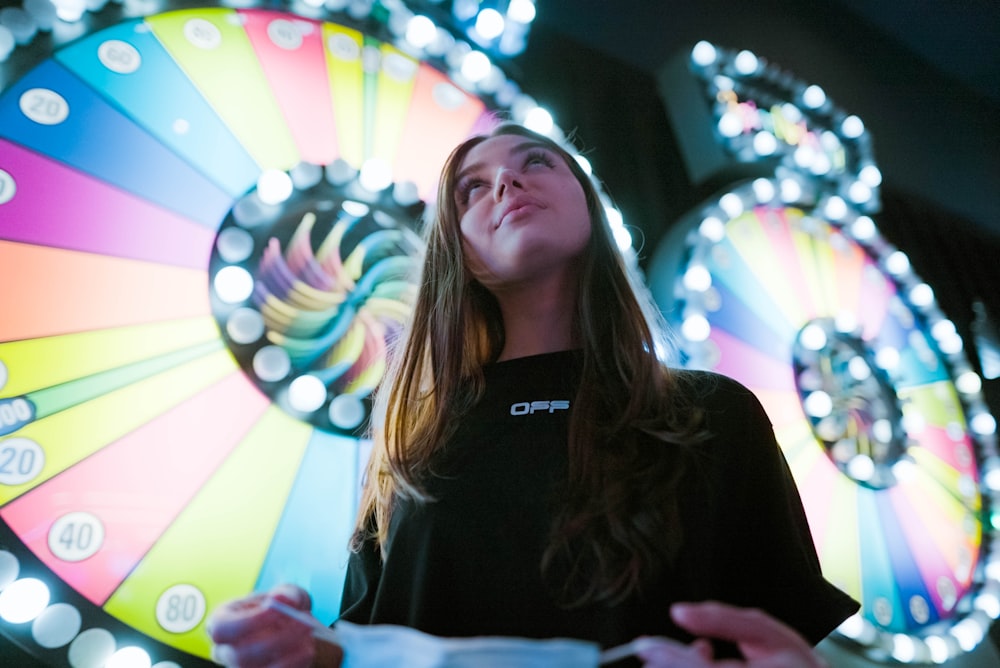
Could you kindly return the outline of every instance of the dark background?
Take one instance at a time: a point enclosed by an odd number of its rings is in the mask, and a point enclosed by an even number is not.
[[[640,262],[647,262],[670,227],[707,194],[687,177],[657,83],[657,75],[667,62],[702,38],[730,48],[749,49],[805,81],[819,84],[837,106],[862,118],[874,138],[875,157],[883,173],[882,210],[873,216],[885,237],[910,256],[914,270],[932,286],[943,310],[971,347],[972,301],[981,298],[994,320],[1000,320],[1000,114],[1000,3],[995,0],[763,0],[742,4],[731,0],[537,0],[538,14],[526,52],[506,67],[509,75],[550,111],[562,129],[573,132],[640,243]],[[15,654],[9,642],[0,635],[0,665],[22,668],[41,664]],[[985,395],[996,416],[1000,380],[984,382]],[[266,7],[287,8],[286,2],[259,2]],[[150,3],[151,11],[161,11],[172,3]],[[21,4],[11,0],[0,0],[0,7]],[[216,4],[184,2],[173,5]],[[1000,640],[996,624],[993,639]]]
[[[538,15],[526,52],[515,61],[511,74],[541,105],[548,107],[563,131],[574,132],[607,191],[619,206],[639,245],[640,265],[646,266],[671,225],[710,194],[688,177],[657,81],[664,64],[703,39],[727,48],[748,49],[808,83],[819,84],[834,104],[861,117],[873,138],[875,158],[883,174],[881,211],[872,216],[885,238],[909,255],[914,271],[933,288],[940,307],[954,323],[971,352],[973,302],[980,299],[994,323],[1000,321],[1000,43],[1000,3],[993,0],[930,1],[926,0],[762,0],[753,3],[701,0],[697,2],[570,0],[538,0]],[[983,393],[995,417],[1000,413],[1000,380],[984,380]],[[990,631],[994,645],[1000,646],[1000,623]],[[974,354],[969,361],[980,370]]]
[[[695,2],[574,0],[538,0],[538,15],[525,53],[510,64],[510,76],[551,113],[564,131],[574,133],[608,193],[620,207],[638,245],[641,265],[646,266],[663,238],[680,217],[708,197],[705,185],[690,182],[678,149],[676,130],[671,127],[657,77],[667,62],[703,39],[727,48],[748,49],[805,82],[819,84],[834,104],[861,117],[873,138],[875,158],[883,174],[881,211],[872,216],[888,241],[908,254],[914,271],[933,288],[941,309],[954,321],[970,352],[972,348],[973,301],[981,300],[993,322],[1000,322],[1000,43],[1000,3],[993,0],[901,0],[877,2],[862,0],[761,0],[752,4],[713,0]],[[985,380],[983,393],[995,416],[1000,412],[1000,380]]]
[[[710,0],[688,3],[655,1],[539,0],[538,17],[526,51],[510,68],[524,90],[549,109],[564,131],[575,131],[605,188],[646,241],[639,254],[648,261],[662,236],[680,216],[702,200],[706,193],[688,180],[656,80],[665,63],[703,38],[721,46],[751,50],[803,80],[823,86],[829,99],[849,113],[859,114],[873,136],[875,157],[883,173],[882,211],[873,217],[891,242],[909,254],[915,270],[933,287],[944,308],[965,336],[973,298],[982,297],[994,318],[1000,316],[1000,70],[1000,4],[991,0],[955,2],[831,0],[819,1],[764,0],[750,4]]]

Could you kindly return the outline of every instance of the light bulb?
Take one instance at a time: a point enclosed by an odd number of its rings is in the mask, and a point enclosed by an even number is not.
[[[484,53],[477,51],[470,51],[463,59],[461,65],[461,73],[465,78],[474,83],[478,82],[486,78],[490,72],[492,65],[489,59]]]
[[[754,134],[753,144],[753,148],[756,153],[761,156],[769,156],[774,154],[778,146],[777,140],[771,132],[767,131],[761,131]]]
[[[757,202],[762,203],[767,203],[774,199],[776,192],[773,182],[765,178],[760,178],[753,181],[752,188]]]
[[[759,63],[757,56],[749,50],[743,50],[738,53],[734,60],[734,66],[737,72],[743,75],[749,75],[754,73],[758,69]]]
[[[880,185],[882,181],[882,175],[880,170],[875,165],[867,165],[858,172],[859,181],[869,186],[869,187],[874,188]]]
[[[827,201],[824,207],[824,214],[831,220],[839,220],[845,217],[848,212],[848,208],[846,202],[841,198],[837,196],[831,196]]]
[[[706,341],[709,337],[711,332],[711,327],[706,317],[699,314],[694,314],[685,318],[681,326],[681,334],[688,340],[694,342]]]
[[[700,224],[698,228],[699,234],[711,242],[716,243],[720,242],[725,236],[725,224],[718,218],[714,216],[707,216]]]
[[[717,57],[717,51],[713,44],[703,40],[697,43],[692,50],[691,55],[692,61],[698,66],[705,67],[715,62]]]
[[[249,298],[253,291],[254,281],[250,273],[241,267],[237,266],[226,266],[219,270],[213,281],[213,286],[217,296],[223,303],[234,304],[242,302]]]
[[[817,351],[821,350],[827,345],[828,339],[826,332],[823,328],[815,324],[810,324],[803,328],[799,336],[800,341],[807,350]]]
[[[712,279],[711,274],[703,264],[699,263],[692,263],[684,273],[682,281],[684,286],[688,289],[697,292],[703,292],[709,289],[712,284]]]
[[[516,23],[527,24],[533,22],[536,16],[536,8],[533,0],[511,0],[506,13],[508,19]]]
[[[800,183],[794,178],[788,177],[781,180],[780,185],[781,200],[787,203],[796,202],[800,200],[803,194],[802,187]]]
[[[389,186],[392,182],[392,172],[391,168],[387,162],[378,158],[369,158],[362,166],[358,178],[358,182],[362,187],[370,192],[375,193],[380,192]]]
[[[408,22],[406,29],[405,38],[409,43],[418,48],[425,48],[433,42],[437,35],[437,28],[431,19],[426,16],[418,15],[411,18]]]
[[[492,40],[500,36],[503,32],[505,28],[505,21],[503,16],[497,10],[490,8],[486,8],[478,13],[475,24],[475,29],[477,33],[487,40]]]
[[[294,190],[294,185],[290,176],[282,170],[268,169],[262,172],[257,181],[257,194],[263,203],[273,205],[281,203],[287,200]]]
[[[41,580],[34,578],[22,578],[15,581],[0,591],[0,619],[12,624],[18,624],[33,620],[40,615],[47,606],[50,599],[50,590]]]
[[[859,180],[854,182],[849,186],[847,195],[850,200],[857,204],[862,204],[871,200],[873,195],[871,187]]]
[[[803,102],[806,106],[813,109],[817,109],[823,106],[826,101],[826,95],[822,88],[816,85],[809,85],[804,91],[802,96]]]
[[[306,374],[295,379],[289,386],[288,398],[291,405],[294,409],[307,413],[313,412],[321,407],[325,401],[327,392],[325,386],[321,380],[315,376]]]
[[[725,137],[731,138],[739,136],[743,132],[744,124],[742,117],[738,112],[732,111],[728,111],[723,114],[718,123],[718,129],[721,135]]]
[[[727,193],[720,198],[719,205],[728,216],[732,219],[736,218],[744,212],[745,208],[742,200],[736,193]]]
[[[803,403],[803,407],[808,415],[817,418],[822,418],[831,414],[833,407],[833,401],[829,394],[823,391],[815,391],[806,396]]]
[[[874,221],[869,216],[860,216],[851,223],[850,229],[853,236],[860,241],[866,241],[871,239],[875,236],[876,228]]]
[[[552,131],[554,127],[554,122],[550,113],[542,107],[535,107],[527,112],[523,121],[523,125],[529,129],[544,135],[549,135]]]
[[[885,260],[885,264],[887,271],[896,276],[900,276],[908,271],[910,267],[910,263],[906,254],[901,251],[897,250],[891,253]]]
[[[854,115],[850,115],[845,118],[841,124],[841,131],[844,136],[853,139],[861,136],[865,130],[864,124],[858,116]]]

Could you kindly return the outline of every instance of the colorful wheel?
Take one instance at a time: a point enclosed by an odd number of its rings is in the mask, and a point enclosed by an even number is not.
[[[762,400],[800,490],[826,577],[863,603],[861,615],[842,625],[841,634],[870,648],[919,661],[935,660],[971,649],[983,638],[997,589],[986,514],[989,498],[980,467],[996,465],[991,448],[996,424],[979,395],[979,379],[964,360],[955,328],[934,305],[933,292],[912,273],[904,255],[879,238],[870,217],[860,216],[849,225],[774,200],[779,183],[761,180],[734,189],[687,224],[682,254],[663,253],[653,283],[657,298],[682,334],[682,351],[688,366],[712,369],[743,381]]]
[[[111,653],[144,650],[157,666],[195,665],[210,656],[204,617],[216,604],[283,581],[297,582],[313,592],[317,617],[335,619],[367,447],[357,436],[367,417],[367,397],[382,375],[387,343],[409,310],[413,263],[420,244],[412,229],[449,150],[464,137],[494,123],[490,104],[424,60],[348,25],[267,11],[216,8],[178,11],[117,23],[59,49],[0,94],[0,284],[0,421],[0,629],[51,665],[102,666]]]
[[[880,174],[863,121],[834,104],[820,86],[801,81],[750,51],[727,49],[702,41],[664,70],[667,103],[690,174],[697,183],[728,184],[676,224],[650,263],[650,284],[656,300],[678,331],[684,365],[713,369],[742,381],[761,398],[799,487],[826,576],[862,603],[861,613],[843,623],[834,636],[848,648],[877,662],[940,663],[976,648],[1000,611],[1000,557],[994,551],[1000,484],[995,422],[980,393],[981,381],[967,360],[960,335],[935,302],[933,290],[912,271],[906,256],[881,237],[871,216],[879,210]]]

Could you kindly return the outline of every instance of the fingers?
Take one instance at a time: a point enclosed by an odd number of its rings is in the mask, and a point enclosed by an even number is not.
[[[223,604],[214,610],[205,625],[211,638],[217,643],[229,643],[252,634],[263,628],[273,626],[281,620],[288,620],[285,616],[269,608],[266,603],[271,599],[280,600],[300,610],[307,612],[311,609],[311,598],[305,590],[294,585],[285,584],[277,586],[268,592],[255,594]]]
[[[791,645],[797,647],[811,649],[807,642],[794,630],[761,610],[753,608],[743,608],[712,601],[699,603],[675,604],[671,609],[671,615],[676,623],[697,636],[718,638],[740,644],[750,643],[754,645],[784,647]]]
[[[310,635],[301,636],[297,634],[270,636],[262,636],[236,644],[214,645],[212,653],[212,657],[216,662],[228,667],[249,668],[299,668],[311,665],[315,654],[315,645]]]
[[[230,641],[217,642],[213,649],[213,659],[226,666],[238,666],[242,668],[277,668],[281,666],[310,666],[315,649],[315,643],[310,628],[296,621],[281,615],[273,625],[255,626]]]
[[[230,643],[255,631],[263,623],[259,618],[263,610],[264,594],[257,594],[228,602],[216,608],[211,614],[206,622],[206,628],[213,641],[218,644]]]
[[[310,609],[311,600],[307,592],[293,585],[279,585],[272,590],[225,603],[214,610],[206,623],[206,628],[214,644],[212,657],[221,665],[245,668],[278,668],[310,665],[315,651],[315,643],[309,626],[269,607],[269,601],[278,600],[305,612]]]
[[[281,584],[269,591],[268,595],[289,604],[298,609],[307,612],[311,610],[311,598],[308,592],[298,586],[291,584]]]
[[[759,609],[737,607],[713,601],[708,602],[676,604],[670,608],[674,622],[696,636],[726,640],[738,645],[745,658],[751,661],[760,658],[776,658],[780,655],[790,657],[791,665],[816,666],[823,665],[806,640],[793,629]]]

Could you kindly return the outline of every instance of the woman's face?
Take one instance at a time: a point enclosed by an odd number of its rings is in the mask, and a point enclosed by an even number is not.
[[[518,135],[499,135],[485,140],[473,147],[459,165],[454,182],[454,194],[467,266],[472,275],[491,291],[535,284],[556,272],[575,271],[575,263],[589,242],[591,224],[583,188],[559,153],[534,139]]]

